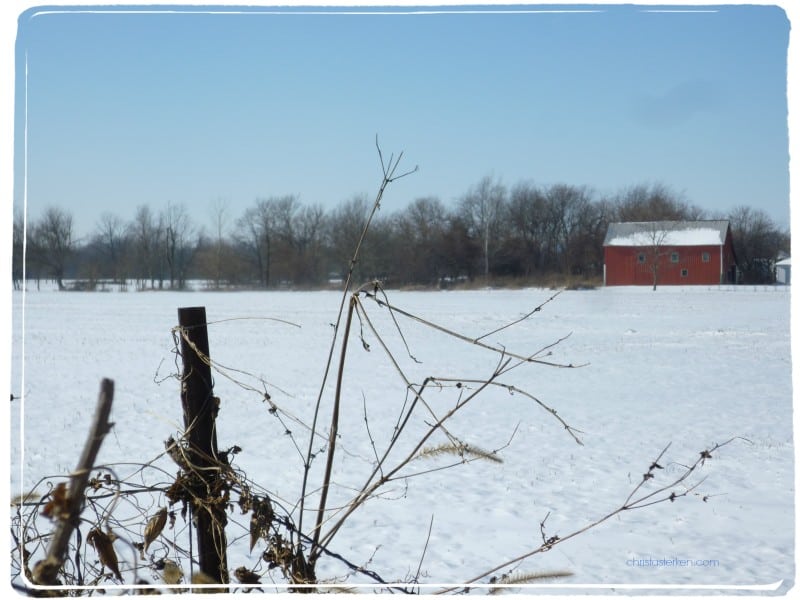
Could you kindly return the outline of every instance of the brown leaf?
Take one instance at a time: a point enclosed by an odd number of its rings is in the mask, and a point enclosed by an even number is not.
[[[94,547],[98,554],[101,564],[109,568],[118,580],[122,581],[122,577],[119,570],[118,561],[115,551],[113,547],[112,536],[103,532],[98,528],[94,528],[87,534],[87,542]]]
[[[237,568],[234,572],[237,579],[240,583],[249,584],[254,584],[261,583],[260,576],[246,568],[247,567],[242,566]]]
[[[292,561],[290,573],[291,578],[294,583],[302,584],[313,583],[316,581],[315,571],[313,565],[308,563],[300,550],[298,550],[295,555]]]
[[[45,506],[42,511],[43,515],[53,520],[60,519],[66,519],[69,515],[69,508],[66,483],[62,482],[55,487],[52,492],[50,501]]]
[[[167,522],[167,516],[168,516],[166,507],[162,507],[148,522],[145,528],[144,537],[144,542],[143,551],[146,552],[148,547],[162,532]]]
[[[274,512],[268,497],[262,498],[254,498],[252,502],[253,504],[253,509],[250,521],[250,552],[253,548],[260,537],[266,538],[269,532],[269,527],[274,517]]]

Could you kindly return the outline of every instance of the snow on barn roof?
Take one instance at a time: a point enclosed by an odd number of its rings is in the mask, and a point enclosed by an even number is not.
[[[703,220],[701,221],[662,221],[613,223],[609,224],[604,246],[652,246],[656,244],[660,246],[679,246],[724,245],[730,221],[724,220]]]

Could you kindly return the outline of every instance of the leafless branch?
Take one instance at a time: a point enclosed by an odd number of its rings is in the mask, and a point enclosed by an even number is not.
[[[363,227],[351,259],[345,281],[344,287],[326,363],[316,402],[312,421],[310,438],[304,466],[304,472],[301,487],[298,528],[303,531],[303,516],[305,512],[304,508],[313,447],[317,433],[317,424],[324,391],[333,361],[333,357],[340,326],[351,285],[355,267],[358,261],[364,241],[374,216],[379,209],[382,198],[387,186],[395,180],[415,172],[416,168],[400,175],[395,175],[400,163],[402,152],[396,160],[391,157],[388,163],[384,161],[382,152],[376,134],[376,145],[382,169],[383,178],[368,217]]]
[[[341,400],[341,391],[350,329],[352,321],[353,311],[356,303],[354,295],[349,305],[342,345],[337,378],[333,410],[331,421],[327,459],[321,492],[320,503],[317,512],[317,519],[313,534],[312,545],[310,551],[310,559],[313,564],[314,557],[318,555],[317,547],[319,542],[320,533],[325,512],[325,506],[332,473],[333,462],[338,434],[338,425]]]
[[[526,320],[536,313],[541,311],[544,306],[554,300],[557,296],[561,294],[561,289],[541,304],[523,316],[496,329],[475,338],[475,341],[479,341],[494,334],[514,326],[515,325]]]
[[[371,297],[379,306],[383,306],[388,308],[400,315],[453,337],[490,351],[527,363],[533,363],[560,368],[577,368],[585,365],[562,364],[543,360],[536,358],[536,355],[526,356],[510,352],[501,347],[489,345],[482,342],[478,339],[469,337],[425,319],[402,309],[386,301],[371,295],[367,297]]]
[[[363,411],[365,426],[370,443],[376,463],[376,464],[380,466],[380,460],[378,456],[375,440],[370,430],[366,399],[362,392]]]
[[[418,582],[424,560],[430,541],[433,525],[434,520],[434,516],[432,514],[429,525],[426,539],[415,575],[413,579],[414,582]]]
[[[644,483],[654,478],[648,477],[636,485],[633,491],[620,506],[610,511],[600,518],[562,537],[556,536],[545,537],[544,526],[547,516],[540,523],[543,543],[537,547],[518,555],[499,564],[464,582],[467,586],[493,574],[502,569],[535,555],[548,551],[557,545],[563,543],[596,527],[617,515],[627,511],[667,502],[672,502],[681,497],[685,496],[702,482],[696,484],[681,493],[677,493],[673,490],[684,483],[691,474],[709,458],[711,458],[713,452],[738,438],[732,438],[720,444],[715,444],[709,449],[700,452],[700,456],[677,477],[671,480],[642,496],[635,498],[636,493],[642,489]],[[669,444],[651,464],[648,472],[658,468],[658,462],[664,456]],[[451,592],[462,589],[462,586],[454,586],[435,592],[439,594]]]
[[[491,376],[484,385],[480,386],[434,422],[429,425],[428,429],[419,439],[410,452],[398,461],[395,466],[388,470],[381,477],[374,481],[374,475],[369,478],[368,483],[352,501],[341,517],[337,521],[320,540],[320,545],[327,545],[343,525],[349,516],[381,487],[394,478],[414,457],[428,442],[434,433],[443,429],[444,423],[476,397],[491,383]],[[501,371],[510,359],[501,359],[494,373]]]
[[[493,380],[488,385],[505,389],[511,394],[520,394],[532,400],[549,413],[561,423],[564,428],[579,445],[583,445],[582,441],[575,433],[586,433],[571,426],[558,414],[556,410],[546,404],[530,393],[514,386],[499,381]],[[441,378],[432,378],[433,381],[441,383],[472,384],[483,385],[487,383],[485,380],[475,379],[460,379],[439,377]],[[509,371],[506,368],[505,372]]]
[[[35,566],[33,572],[33,581],[41,585],[53,585],[66,557],[70,537],[80,522],[80,515],[83,507],[84,493],[102,442],[113,425],[109,420],[114,393],[114,381],[103,378],[93,422],[76,470],[71,475],[71,483],[68,489],[64,488],[63,496],[54,497],[50,506],[52,516],[58,523],[48,550],[47,557]]]

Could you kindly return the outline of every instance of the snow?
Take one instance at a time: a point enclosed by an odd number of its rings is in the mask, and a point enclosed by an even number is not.
[[[613,246],[632,246],[636,247],[657,245],[664,246],[718,246],[723,244],[719,230],[711,228],[696,228],[698,229],[674,230],[657,230],[643,231],[624,236],[615,237],[606,241],[606,245]]]
[[[706,461],[685,498],[618,514],[590,530],[496,573],[565,570],[574,574],[542,588],[549,593],[742,593],[785,594],[795,583],[794,461],[789,288],[785,287],[672,287],[658,289],[619,287],[561,293],[528,318],[481,340],[528,356],[566,336],[545,359],[577,368],[525,364],[500,379],[535,396],[581,433],[579,446],[554,417],[525,395],[492,388],[473,400],[447,427],[464,442],[489,450],[502,448],[503,464],[480,460],[389,484],[384,495],[364,505],[334,539],[330,549],[390,580],[405,580],[416,572],[424,551],[420,582],[431,585],[461,583],[540,545],[542,520],[549,536],[565,537],[619,508],[661,451],[670,445],[647,489],[677,476],[706,449],[735,438]],[[218,293],[208,292],[30,292],[13,292],[12,394],[25,397],[11,402],[11,494],[42,487],[41,477],[66,475],[75,467],[89,427],[102,377],[114,379],[113,433],[105,439],[99,459],[123,479],[134,467],[162,454],[164,439],[181,431],[178,367],[172,332],[180,306],[206,306],[212,359],[230,369],[215,375],[215,392],[221,399],[217,436],[220,447],[241,446],[234,464],[288,507],[297,500],[307,431],[296,422],[277,420],[263,400],[263,385],[281,408],[310,424],[342,294],[331,292]],[[374,464],[373,440],[383,449],[407,398],[406,386],[364,319],[354,322],[343,381],[343,406],[329,507],[344,506]],[[503,357],[395,314],[402,338],[388,311],[364,298],[364,307],[408,380],[418,384],[428,375],[462,381],[488,377]],[[474,339],[522,317],[555,294],[545,289],[387,293],[394,305]],[[256,566],[263,541],[250,553],[231,514],[229,567]],[[431,390],[424,395],[432,410],[442,416],[473,383]],[[339,561],[321,559],[317,574],[325,579],[349,575]],[[334,377],[330,377],[320,415],[323,433],[327,432]],[[413,460],[412,474],[447,464],[445,458]],[[421,411],[409,428],[419,434],[432,417]],[[311,471],[312,489],[319,484],[324,461],[316,460]],[[155,582],[158,573],[140,565],[144,578]],[[350,574],[345,583],[372,583]],[[166,471],[176,470],[167,459],[158,459]],[[411,451],[411,441],[398,444],[398,451]]]

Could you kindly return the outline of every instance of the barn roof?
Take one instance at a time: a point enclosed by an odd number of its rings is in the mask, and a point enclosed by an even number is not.
[[[656,244],[662,246],[695,246],[724,245],[730,222],[726,220],[701,220],[699,221],[663,221],[610,223],[603,246],[652,246]]]

